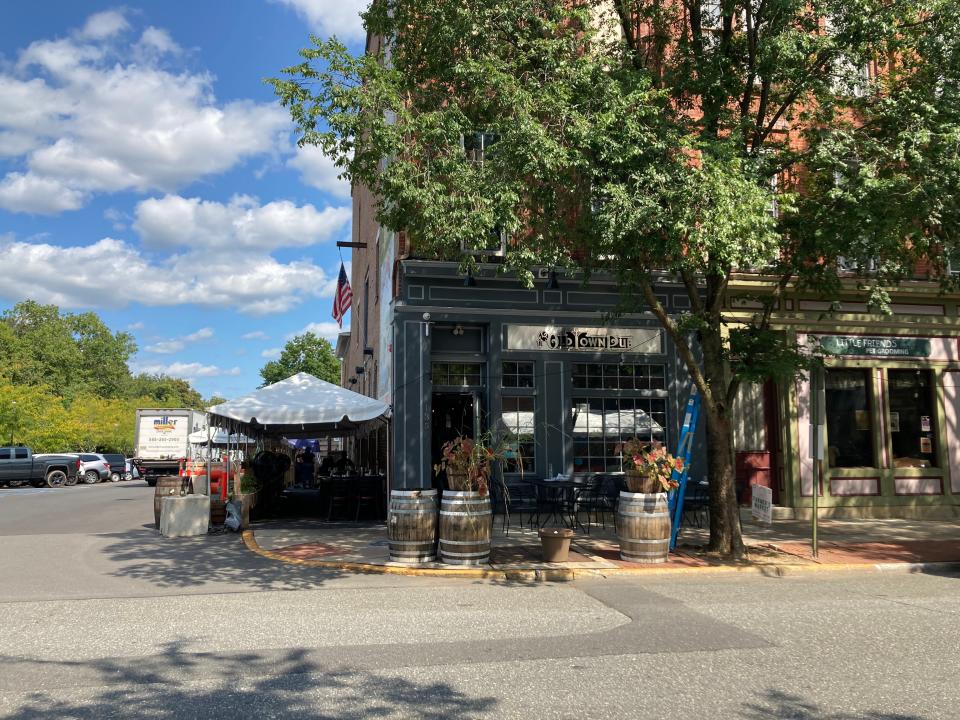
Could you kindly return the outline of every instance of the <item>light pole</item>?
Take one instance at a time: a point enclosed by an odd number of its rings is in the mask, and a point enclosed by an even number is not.
[[[10,445],[13,446],[14,442],[14,426],[16,415],[16,407],[17,403],[14,399],[11,403],[11,413],[10,440]]]

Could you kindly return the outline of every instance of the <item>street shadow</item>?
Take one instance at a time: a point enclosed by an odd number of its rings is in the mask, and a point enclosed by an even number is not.
[[[146,581],[158,587],[179,589],[233,585],[235,589],[249,590],[312,589],[343,575],[342,571],[331,568],[315,568],[285,563],[260,556],[249,550],[238,534],[230,533],[189,538],[165,538],[149,526],[141,530],[100,535],[110,541],[101,551],[115,567],[109,574],[116,577]]]
[[[64,688],[25,692],[18,707],[12,708],[9,720],[133,718],[171,719],[190,718],[300,718],[306,720],[334,718],[415,717],[439,720],[446,718],[473,718],[493,711],[497,702],[493,697],[471,697],[442,681],[416,682],[362,668],[338,666],[325,667],[302,649],[265,653],[241,653],[224,656],[185,653],[177,642],[151,658],[86,660],[82,661],[39,661],[9,657],[0,658],[0,666],[16,665],[35,672],[35,677],[66,677],[71,679]]]
[[[923,720],[923,716],[912,714],[887,713],[876,710],[858,711],[854,713],[828,711],[813,702],[796,695],[777,690],[770,689],[763,693],[763,699],[753,703],[746,704],[740,716],[749,720]]]

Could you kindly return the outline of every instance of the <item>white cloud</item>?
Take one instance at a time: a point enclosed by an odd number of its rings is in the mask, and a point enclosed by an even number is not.
[[[283,247],[305,247],[327,240],[351,220],[351,210],[347,207],[328,207],[320,211],[310,204],[299,206],[284,200],[260,204],[250,196],[235,196],[226,204],[175,195],[144,200],[137,205],[134,227],[146,245],[159,248],[189,247],[194,249],[215,248],[272,250]]]
[[[80,38],[99,40],[113,36],[129,28],[129,24],[121,11],[117,10],[110,10],[90,15],[79,34]]]
[[[15,172],[10,172],[0,182],[0,208],[16,212],[47,214],[55,214],[63,211],[79,209],[85,203],[86,194],[80,191],[68,188],[59,180],[52,178]]]
[[[140,330],[144,329],[145,325],[142,321],[139,321],[128,324],[125,328],[126,331],[133,331]]]
[[[181,340],[165,340],[145,346],[145,351],[157,354],[172,354],[180,351],[184,349],[185,345]]]
[[[303,334],[307,332],[311,332],[319,337],[325,338],[329,340],[334,344],[338,335],[345,330],[335,322],[314,322],[308,324],[300,330],[288,335],[286,339],[290,339],[297,335]]]
[[[169,364],[149,364],[131,363],[132,372],[137,373],[158,374],[190,380],[198,378],[203,378],[241,375],[240,367],[224,368],[214,365],[207,365],[197,362],[174,362]]]
[[[139,42],[139,46],[144,50],[164,54],[179,54],[182,50],[179,45],[175,42],[166,30],[152,26],[150,26],[142,32]]]
[[[295,9],[297,13],[307,21],[313,31],[320,35],[336,35],[343,40],[363,40],[366,34],[359,14],[370,5],[370,0],[273,0]]]
[[[206,326],[195,332],[176,338],[164,340],[145,346],[145,351],[157,354],[170,354],[178,352],[184,349],[187,344],[209,339],[214,336],[214,330]]]
[[[268,339],[268,335],[262,331],[253,331],[245,334],[241,336],[241,339],[246,340],[264,340]]]
[[[159,57],[177,53],[179,47],[163,29],[147,28],[135,45],[118,45],[111,37],[125,28],[126,19],[113,11],[92,16],[82,32],[72,37],[34,42],[19,54],[14,72],[0,72],[0,155],[20,159],[23,166],[12,171],[0,182],[0,207],[14,212],[55,213],[78,208],[97,192],[172,190],[201,178],[228,170],[247,158],[287,148],[290,120],[278,103],[258,103],[242,100],[219,104],[213,94],[213,75],[185,70],[176,73],[159,65]]]
[[[193,333],[184,336],[182,340],[189,342],[195,342],[212,338],[215,334],[213,329],[208,327],[204,327]]]
[[[271,348],[261,351],[261,357],[267,359],[274,359],[278,358],[281,354],[283,348]]]
[[[105,238],[87,246],[61,247],[52,244],[17,241],[8,236],[0,237],[0,267],[16,267],[18,272],[5,275],[0,287],[0,297],[14,301],[28,298],[65,307],[113,308],[124,307],[134,302],[149,306],[174,306],[192,303],[210,307],[231,307],[253,315],[287,311],[307,299],[332,296],[336,280],[308,259],[282,263],[268,255],[253,253],[237,257],[186,253],[161,261],[152,261],[128,244],[112,238]],[[103,278],[122,277],[125,282],[106,287]]]
[[[315,146],[304,146],[297,149],[296,155],[287,162],[288,166],[298,170],[304,183],[340,198],[349,198],[352,191],[349,182],[338,177],[341,171],[328,156]]]

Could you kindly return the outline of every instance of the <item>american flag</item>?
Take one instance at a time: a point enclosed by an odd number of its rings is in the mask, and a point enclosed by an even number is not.
[[[342,327],[342,320],[347,311],[352,305],[352,291],[343,263],[341,263],[333,304],[332,316],[337,321],[339,326]]]

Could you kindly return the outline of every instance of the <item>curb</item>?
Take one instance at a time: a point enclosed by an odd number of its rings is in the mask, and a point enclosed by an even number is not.
[[[245,546],[254,553],[268,559],[297,566],[346,571],[362,574],[377,574],[419,577],[448,577],[511,581],[534,581],[565,582],[587,578],[632,576],[714,574],[755,574],[778,577],[808,573],[835,572],[902,572],[907,573],[960,571],[960,562],[872,563],[831,563],[710,565],[691,567],[674,567],[579,569],[556,568],[503,570],[490,568],[435,568],[328,560],[289,558],[259,546],[253,530],[243,530],[242,537]]]

